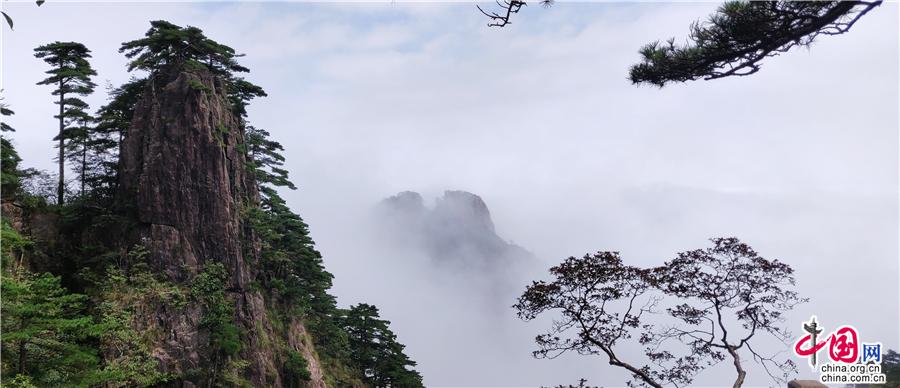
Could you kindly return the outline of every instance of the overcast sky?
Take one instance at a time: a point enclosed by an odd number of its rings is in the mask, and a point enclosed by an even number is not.
[[[39,8],[30,3],[2,4],[17,24],[14,33],[3,27],[2,68],[4,96],[16,114],[9,122],[25,166],[52,170],[54,114],[50,87],[36,85],[47,66],[33,55],[33,47],[56,40],[81,41],[93,51],[98,84],[119,84],[129,78],[118,44],[142,36],[153,18],[201,27],[209,36],[247,55],[241,62],[251,69],[248,79],[264,87],[270,95],[250,105],[250,122],[267,130],[286,147],[287,167],[300,190],[284,193],[290,205],[306,219],[330,270],[336,275],[334,291],[342,305],[366,301],[380,304],[430,385],[513,385],[573,382],[583,374],[596,384],[619,385],[623,375],[599,360],[521,361],[495,373],[472,370],[479,365],[445,357],[423,332],[414,312],[395,301],[410,288],[373,268],[391,269],[391,257],[370,257],[359,248],[363,233],[357,227],[376,201],[402,190],[420,191],[429,201],[445,189],[467,190],[483,197],[492,211],[499,234],[528,249],[549,267],[566,257],[599,250],[618,250],[630,265],[657,265],[682,250],[705,247],[707,237],[738,236],[765,256],[779,259],[795,267],[801,293],[812,300],[790,315],[787,325],[798,334],[801,322],[816,314],[827,332],[844,323],[857,326],[863,342],[878,342],[900,349],[898,304],[898,4],[886,4],[867,15],[847,35],[822,38],[809,48],[766,60],[760,73],[749,77],[673,85],[662,89],[632,86],[625,78],[641,44],[673,36],[683,39],[691,22],[709,14],[718,3],[560,3],[550,9],[530,5],[505,29],[486,28],[486,20],[468,3],[342,3],[194,3],[118,4],[49,2]],[[751,385],[769,384],[751,366]],[[88,100],[95,109],[106,97],[100,93]],[[800,360],[801,377],[815,378]],[[715,385],[713,376],[700,381]]]

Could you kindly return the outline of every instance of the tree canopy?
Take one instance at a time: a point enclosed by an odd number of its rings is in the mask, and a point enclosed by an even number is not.
[[[2,289],[3,297],[2,312],[4,318],[2,322],[3,340],[4,376],[24,375],[29,377],[37,386],[87,386],[99,362],[99,355],[85,340],[93,335],[93,319],[85,310],[86,296],[68,293],[60,284],[60,278],[47,273],[35,274],[21,272],[3,275]]]
[[[736,374],[734,387],[742,386],[746,376],[745,364],[738,352],[744,351],[769,374],[772,379],[780,383],[786,383],[790,375],[796,372],[796,366],[791,359],[779,359],[752,347],[760,335],[769,335],[781,343],[791,342],[790,333],[782,327],[785,312],[806,301],[794,291],[795,281],[792,268],[783,262],[763,258],[749,246],[734,238],[716,238],[712,247],[678,253],[676,258],[655,270],[657,285],[665,294],[676,298],[683,303],[668,308],[667,313],[679,323],[654,333],[644,341],[659,349],[665,341],[674,340],[688,344],[694,358],[704,357],[713,362],[723,359],[726,354],[732,359]],[[669,357],[663,352],[652,352],[650,356]]]
[[[749,1],[734,0],[724,3],[706,22],[696,22],[691,25],[689,42],[678,46],[673,38],[664,43],[653,42],[640,49],[641,63],[631,66],[629,79],[634,83],[649,83],[660,87],[672,82],[681,82],[702,79],[708,80],[732,76],[747,76],[760,70],[762,60],[797,47],[807,47],[818,37],[824,35],[837,35],[847,32],[861,17],[881,3],[880,1]]]
[[[109,102],[97,110],[95,120],[96,124],[88,144],[91,153],[87,168],[93,173],[87,177],[87,184],[93,191],[102,190],[101,196],[112,197],[113,189],[117,186],[118,172],[118,153],[119,145],[126,136],[134,113],[135,106],[139,101],[147,83],[146,79],[133,77],[127,82],[117,87],[108,86]]]
[[[584,355],[605,355],[610,365],[626,369],[635,380],[629,384],[654,387],[689,385],[701,371],[730,357],[735,368],[734,388],[742,387],[746,376],[744,354],[761,366],[773,380],[783,384],[796,369],[793,362],[765,352],[759,347],[761,335],[769,335],[783,343],[789,342],[789,333],[782,327],[783,313],[804,302],[793,289],[794,283],[793,272],[787,264],[761,257],[752,248],[735,238],[715,238],[712,247],[679,253],[676,258],[659,267],[644,269],[625,265],[617,252],[600,252],[579,258],[571,257],[549,270],[554,280],[533,282],[514,305],[521,319],[531,320],[551,311],[559,312],[548,332],[536,338],[538,348],[534,356],[554,358],[566,352],[574,352]],[[644,346],[644,357],[626,361],[617,350],[625,346]],[[646,315],[651,313],[658,318],[651,322],[646,321]]]
[[[341,325],[348,333],[351,352],[351,360],[364,374],[364,381],[371,387],[423,387],[421,375],[412,368],[417,364],[402,351],[405,347],[396,341],[396,336],[389,328],[390,321],[380,319],[378,308],[369,304],[361,303],[346,310],[344,316],[340,319]]]
[[[4,198],[12,197],[18,189],[20,184],[19,179],[19,165],[21,159],[10,140],[4,135],[0,135],[0,191]],[[11,116],[15,113],[9,108],[7,104],[0,102],[0,117],[2,117],[2,121],[0,121],[0,133],[16,131],[6,122],[5,117]]]
[[[130,61],[128,65],[128,71],[138,69],[153,72],[169,67],[196,66],[203,66],[217,74],[223,75],[235,72],[249,72],[247,68],[238,64],[236,58],[241,56],[232,48],[208,38],[203,33],[201,29],[192,26],[182,27],[163,20],[151,21],[151,27],[143,38],[123,43],[119,49]]]
[[[151,27],[143,38],[122,43],[119,51],[131,60],[128,64],[128,71],[142,70],[155,74],[171,69],[179,70],[192,69],[206,69],[222,78],[226,85],[226,92],[232,104],[232,110],[243,119],[247,116],[246,105],[253,98],[267,96],[261,87],[235,75],[235,73],[247,73],[249,69],[241,65],[236,60],[244,54],[237,54],[233,48],[206,37],[201,29],[192,26],[182,27],[163,20],[150,21]]]
[[[91,120],[91,116],[87,113],[88,104],[77,96],[87,96],[93,92],[96,85],[92,82],[91,77],[97,74],[88,61],[91,56],[90,51],[83,44],[75,42],[62,42],[58,41],[35,48],[35,57],[42,59],[52,67],[46,73],[50,76],[39,82],[38,85],[55,85],[52,95],[58,96],[59,114],[55,116],[59,123],[58,133],[54,139],[58,142],[58,167],[57,204],[63,204],[65,192],[65,170],[66,154],[72,147],[66,148],[67,140],[72,140],[84,147],[88,137],[86,123]]]
[[[647,83],[661,87],[672,82],[682,82],[702,79],[709,80],[732,76],[744,76],[753,74],[760,70],[762,60],[790,50],[796,47],[808,47],[820,35],[836,35],[845,33],[864,15],[881,4],[883,0],[863,1],[763,1],[727,0],[706,22],[696,22],[691,25],[688,42],[679,46],[673,38],[663,43],[659,41],[651,42],[640,49],[641,61],[630,68],[629,78],[633,84]],[[496,0],[499,11],[487,11],[477,5],[477,9],[489,18],[489,27],[504,27],[511,23],[510,18],[529,3],[522,0]],[[554,4],[554,0],[540,0],[541,5],[548,6]]]

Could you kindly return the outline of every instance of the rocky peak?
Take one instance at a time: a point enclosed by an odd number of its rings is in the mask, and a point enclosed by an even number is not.
[[[495,234],[494,227],[490,212],[482,198],[477,195],[464,191],[457,191],[449,190],[444,192],[444,196],[438,199],[432,212],[432,216],[437,222],[463,230],[467,230],[477,233]]]
[[[382,201],[382,206],[389,208],[394,212],[412,215],[416,215],[423,214],[426,210],[422,196],[419,193],[410,191],[399,192],[397,195],[389,197]]]
[[[230,109],[221,80],[207,72],[180,72],[165,78],[159,76],[148,84],[140,103],[136,107],[131,127],[122,145],[120,178],[121,198],[128,201],[137,219],[147,227],[151,244],[152,262],[173,279],[184,280],[197,272],[200,265],[206,262],[222,262],[230,271],[234,288],[243,289],[252,276],[246,267],[241,243],[244,232],[240,220],[241,208],[257,197],[255,182],[245,170],[245,156],[237,149],[244,141],[238,118]]]
[[[522,248],[507,242],[497,234],[487,205],[479,195],[464,191],[449,190],[436,200],[433,208],[425,207],[421,195],[414,192],[403,192],[382,201],[379,206],[378,223],[386,238],[397,244],[423,249],[433,261],[466,267],[474,267],[481,268],[494,267],[500,268],[511,263],[525,263],[534,261],[534,256]]]
[[[294,349],[308,355],[310,373],[314,378],[308,386],[324,387],[322,376],[309,347],[295,338],[303,335],[303,325],[295,321],[289,330],[296,333],[276,333],[266,313],[267,309],[261,293],[249,286],[256,274],[260,243],[242,215],[259,200],[254,176],[245,169],[244,137],[239,118],[231,109],[223,80],[207,71],[182,71],[175,73],[155,76],[144,91],[121,149],[119,201],[140,223],[135,241],[147,247],[149,264],[168,282],[187,288],[206,266],[220,262],[227,271],[226,302],[234,307],[233,323],[241,330],[242,347],[235,357],[249,364],[240,373],[255,386],[284,386],[276,355],[269,341],[276,336],[296,339],[288,342]],[[207,384],[201,371],[213,371],[221,366],[209,351],[210,336],[203,324],[204,304],[192,299],[186,306],[143,306],[135,320],[143,331],[156,331],[161,335],[151,347],[164,372],[183,377],[170,385],[187,387]]]

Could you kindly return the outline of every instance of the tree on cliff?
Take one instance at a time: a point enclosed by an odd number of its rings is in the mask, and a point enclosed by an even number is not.
[[[201,29],[192,26],[182,27],[163,20],[151,21],[151,27],[143,38],[123,43],[119,50],[129,59],[128,70],[144,70],[152,73],[164,71],[168,69],[206,69],[226,81],[226,92],[232,103],[232,110],[243,120],[246,116],[246,104],[253,98],[266,96],[265,91],[260,87],[234,74],[249,72],[247,68],[239,64],[236,60],[243,54],[237,54],[233,48],[206,37]]]
[[[199,66],[221,76],[228,76],[233,72],[249,72],[247,68],[238,64],[236,60],[240,55],[236,54],[234,49],[206,37],[200,29],[192,26],[182,27],[163,20],[151,21],[151,27],[143,38],[122,43],[119,51],[132,61],[128,65],[128,71],[138,69],[152,72],[168,68],[181,69],[188,69]]]
[[[86,181],[91,173],[88,167],[88,156],[90,152],[90,148],[94,134],[94,128],[90,123],[93,119],[86,113],[87,105],[78,108],[83,116],[77,118],[73,117],[73,124],[68,129],[68,142],[66,145],[66,157],[71,164],[75,166],[77,178],[79,183],[79,192],[82,197],[86,194]]]
[[[274,190],[278,187],[286,187],[295,191],[296,187],[289,179],[287,171],[283,167],[286,158],[280,153],[285,150],[280,143],[269,138],[269,132],[252,126],[246,126],[245,138],[248,154],[248,166],[254,173],[263,202],[270,200],[275,194]]]
[[[13,145],[5,135],[0,135],[0,191],[4,198],[11,197],[17,191],[20,184],[19,179],[19,171],[18,167],[21,160]],[[7,104],[0,102],[0,117],[12,116],[14,113]],[[16,131],[6,122],[5,117],[0,123],[0,133]]]
[[[396,341],[396,336],[389,328],[390,322],[380,318],[377,307],[362,303],[350,308],[340,320],[342,326],[348,333],[351,352],[351,360],[364,374],[364,382],[373,387],[423,387],[421,375],[413,369],[416,363],[408,358],[403,352],[404,346]]]
[[[95,191],[99,189],[105,191],[100,195],[111,196],[117,184],[118,178],[118,149],[127,133],[137,104],[146,85],[146,78],[133,78],[124,84],[115,88],[109,87],[110,98],[108,103],[99,108],[95,116],[96,122],[93,136],[89,143],[92,154],[89,169],[93,172],[87,179],[88,185]]]
[[[552,358],[567,352],[605,355],[610,365],[628,369],[637,384],[655,387],[689,385],[697,373],[730,357],[736,372],[733,388],[742,387],[746,378],[744,354],[761,366],[776,382],[785,382],[795,370],[793,361],[764,353],[758,347],[762,336],[767,335],[783,343],[789,341],[789,333],[781,327],[784,312],[805,301],[794,290],[793,270],[787,264],[761,257],[747,245],[734,238],[716,238],[710,248],[679,253],[675,259],[658,268],[642,269],[624,265],[616,252],[601,252],[578,259],[572,258],[549,270],[556,280],[535,282],[528,287],[515,306],[521,319],[530,320],[546,312],[558,310],[563,318],[555,320],[549,332],[536,338],[539,349],[534,356]],[[645,359],[624,361],[616,350],[634,336],[645,349]],[[665,312],[652,322],[647,322],[646,314]]]
[[[42,59],[53,67],[46,72],[49,77],[37,83],[40,85],[53,85],[57,86],[51,94],[58,96],[59,115],[55,116],[59,122],[59,128],[58,133],[54,140],[58,141],[59,152],[58,156],[59,172],[57,191],[57,201],[60,205],[64,203],[66,146],[66,141],[75,130],[72,125],[89,119],[89,115],[85,111],[87,104],[77,96],[86,96],[92,93],[96,85],[91,81],[91,76],[97,75],[87,59],[91,57],[90,52],[83,44],[74,42],[55,42],[35,48],[35,56]]]
[[[250,220],[253,228],[262,243],[260,270],[258,275],[262,284],[273,290],[283,303],[297,308],[305,317],[316,342],[326,357],[343,358],[349,353],[343,330],[334,319],[340,315],[335,298],[327,292],[332,286],[333,275],[325,269],[321,253],[317,251],[309,234],[309,227],[300,216],[292,211],[277,191],[278,187],[297,188],[289,179],[288,172],[282,167],[285,160],[281,144],[269,138],[270,134],[266,131],[252,126],[246,126],[245,137],[248,169],[254,174],[260,196],[259,207],[251,211]]]
[[[837,35],[845,33],[864,15],[881,4],[883,0],[867,1],[756,1],[728,0],[705,22],[696,22],[691,25],[689,42],[683,45],[676,45],[673,38],[664,43],[653,42],[640,49],[641,62],[631,67],[629,77],[634,84],[647,83],[662,87],[671,82],[682,82],[700,79],[709,80],[732,76],[745,76],[758,72],[763,59],[786,52],[796,47],[809,47],[818,36],[825,35]],[[478,7],[490,20],[489,26],[502,27],[510,23],[512,15],[518,13],[527,3],[521,0],[498,0],[500,11],[486,11]],[[554,0],[541,0],[542,5],[551,5]]]

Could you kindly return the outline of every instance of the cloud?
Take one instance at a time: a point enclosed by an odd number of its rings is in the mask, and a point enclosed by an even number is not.
[[[211,36],[248,55],[241,61],[253,70],[248,79],[265,87],[271,96],[250,105],[250,120],[286,145],[289,171],[301,190],[284,193],[290,204],[306,218],[332,272],[340,304],[370,301],[380,305],[430,385],[516,385],[572,382],[585,375],[595,384],[621,384],[625,376],[591,357],[574,356],[552,361],[529,359],[530,340],[543,326],[515,321],[511,309],[494,322],[504,327],[517,327],[489,354],[466,354],[465,335],[491,329],[454,325],[454,316],[466,311],[466,301],[411,290],[447,291],[424,283],[411,261],[367,253],[361,221],[377,200],[403,190],[416,190],[431,198],[446,189],[462,189],[481,195],[489,205],[499,234],[534,252],[548,267],[568,256],[599,250],[620,250],[626,262],[657,264],[681,250],[703,247],[710,236],[737,235],[762,253],[795,266],[802,293],[813,300],[786,321],[793,328],[815,313],[826,325],[855,324],[865,340],[900,347],[896,324],[898,317],[898,62],[897,3],[885,4],[862,19],[848,35],[821,38],[812,48],[770,58],[753,77],[694,82],[661,89],[631,86],[626,79],[628,66],[638,59],[636,50],[648,41],[685,36],[690,22],[708,15],[715,3],[561,3],[550,9],[528,8],[506,29],[489,29],[471,4],[335,4],[283,3],[146,4],[48,4],[39,9],[28,4],[4,4],[17,20],[16,32],[3,34],[4,93],[18,114],[10,121],[26,165],[52,168],[53,106],[48,89],[34,86],[45,66],[30,55],[32,47],[54,40],[79,40],[93,49],[100,78],[118,83],[127,79],[117,44],[142,35],[152,18],[199,26]],[[705,374],[700,383],[717,384],[728,368]],[[422,327],[420,315],[430,314],[442,327]],[[754,370],[751,384],[764,384],[764,376]],[[90,100],[97,107],[102,95]]]

